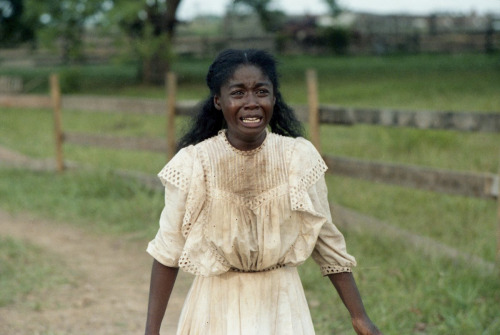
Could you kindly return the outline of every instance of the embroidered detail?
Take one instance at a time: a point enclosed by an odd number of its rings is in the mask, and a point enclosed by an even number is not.
[[[323,276],[328,276],[326,275],[333,274],[347,272],[352,272],[352,269],[349,267],[340,266],[336,265],[324,265],[326,266],[321,266],[321,272]]]
[[[195,275],[201,275],[201,273],[198,268],[192,263],[186,251],[183,251],[183,252],[179,260],[179,266],[187,272],[191,273]]]
[[[290,187],[290,191],[291,201],[292,210],[299,210],[304,211],[308,207],[303,199],[304,193],[306,193],[309,187],[318,181],[323,175],[327,169],[327,166],[321,158],[318,158],[316,164],[305,172],[296,185]]]
[[[266,203],[277,198],[287,194],[288,190],[288,184],[283,184],[264,192],[259,195],[255,197],[243,197],[237,194],[232,193],[224,190],[219,189],[215,189],[210,192],[209,197],[215,199],[222,199],[229,202],[238,204],[237,205],[246,207],[252,210],[254,210]]]
[[[187,193],[189,185],[189,180],[184,175],[184,174],[177,170],[167,165],[164,169],[162,169],[158,175],[162,181],[166,181],[179,188],[183,191]]]
[[[186,238],[187,238],[192,228],[193,223],[192,220],[192,211],[190,208],[186,208],[186,210],[183,218],[182,229],[182,233],[185,239]]]

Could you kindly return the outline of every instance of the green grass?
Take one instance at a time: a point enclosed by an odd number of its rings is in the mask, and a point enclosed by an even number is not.
[[[500,134],[490,133],[464,133],[451,131],[428,130],[358,125],[349,127],[325,125],[321,127],[323,152],[327,154],[352,157],[362,159],[387,161],[397,163],[418,165],[452,170],[496,173],[500,164]],[[52,116],[50,110],[0,108],[0,144],[37,158],[55,157],[54,145]],[[106,113],[86,113],[82,111],[63,111],[63,129],[67,132],[74,132],[123,136],[149,137],[164,139],[165,119],[161,116]],[[86,148],[69,144],[64,146],[65,160],[83,162],[102,167],[139,170],[154,173],[167,161],[165,155],[145,152],[115,151],[90,147]],[[178,117],[177,124],[178,135],[185,125],[186,120]]]
[[[119,177],[111,171],[101,170],[88,170],[68,171],[63,174],[56,174],[49,172],[34,172],[12,169],[0,169],[1,178],[0,183],[0,202],[5,210],[12,212],[30,211],[43,217],[84,226],[96,231],[115,234],[126,233],[136,233],[140,236],[150,236],[157,228],[157,224],[164,200],[161,192],[153,192],[134,180]]]
[[[317,70],[320,102],[351,106],[414,109],[445,110],[500,111],[500,98],[498,92],[500,81],[500,61],[496,55],[417,55],[414,56],[364,57],[341,57],[337,58],[319,57],[308,60],[300,57],[293,59],[285,59],[283,65],[283,90],[286,96],[303,98],[299,102],[306,102],[306,92],[296,83],[303,80],[302,69],[309,67]],[[478,98],[487,96],[486,101]],[[292,83],[290,88],[287,83]]]
[[[386,334],[430,334],[441,335],[458,334],[465,335],[488,334],[497,334],[500,328],[500,282],[496,274],[472,271],[468,268],[438,257],[428,258],[407,247],[403,241],[396,241],[385,236],[382,231],[379,236],[345,233],[349,251],[357,256],[358,266],[354,273],[367,310],[370,316]],[[354,334],[351,328],[348,315],[328,279],[318,280],[318,268],[313,262],[309,261],[299,269],[318,334]]]
[[[488,55],[476,54],[459,54],[455,55],[418,55],[373,57],[369,56],[341,57],[291,56],[279,57],[282,91],[287,101],[294,104],[305,104],[307,100],[305,77],[305,69],[312,68],[318,72],[320,102],[324,104],[332,104],[349,106],[427,110],[445,110],[499,112],[500,108],[500,61],[497,54]],[[135,64],[114,64],[106,66],[56,67],[29,69],[16,68],[0,69],[0,75],[5,74],[22,76],[26,83],[39,82],[34,92],[48,92],[47,78],[50,73],[60,73],[63,90],[85,94],[121,95],[160,98],[165,98],[165,88],[140,86]],[[179,77],[178,99],[201,100],[209,94],[205,84],[205,76],[212,59],[177,58],[171,68]]]
[[[71,275],[65,271],[64,265],[60,264],[56,256],[49,254],[42,250],[27,243],[12,239],[0,236],[0,308],[22,300],[28,294],[56,287],[56,286],[69,283],[71,279]],[[36,310],[41,306],[30,306]]]
[[[383,234],[375,235],[345,230],[349,251],[356,256],[359,266],[355,274],[369,313],[386,334],[498,334],[500,330],[500,284],[497,273],[488,273],[437,255],[430,257],[400,241]],[[319,74],[321,102],[339,105],[436,110],[462,110],[500,112],[500,62],[495,55],[422,55],[405,57],[288,57],[281,59],[283,92],[291,103],[305,103],[304,70],[313,64]],[[60,174],[0,168],[0,207],[11,212],[29,211],[35,215],[85,227],[109,234],[132,234],[145,240],[155,234],[163,200],[161,192],[148,190],[133,180],[116,177],[112,169],[129,169],[154,174],[165,164],[166,158],[162,154],[87,148],[68,144],[64,147],[65,159],[85,164],[87,168]],[[327,176],[330,200],[399,227],[492,262],[496,257],[496,201],[440,194],[336,176]],[[329,154],[462,171],[497,173],[500,163],[500,134],[476,133],[356,125],[352,126],[321,126],[323,152]],[[1,108],[0,113],[0,144],[33,157],[54,157],[51,111],[46,110]],[[164,117],[92,113],[63,111],[63,124],[66,131],[113,135],[164,138]],[[353,334],[347,314],[328,279],[321,279],[316,265],[309,261],[300,270],[318,334]],[[179,75],[179,99],[200,99],[206,95],[203,79],[209,60],[179,59],[173,68]],[[116,67],[124,86],[107,85],[103,90],[97,74],[100,68],[92,68],[88,77],[95,81],[94,89],[82,85],[79,92],[163,98],[165,89],[136,85],[133,73]],[[14,277],[10,276],[8,287],[22,295],[25,291],[16,287]],[[13,248],[0,239],[0,252]],[[31,254],[27,245],[19,254]],[[179,118],[179,130],[183,121]]]
[[[344,126],[335,126],[323,125],[320,130],[322,151],[326,154],[345,156],[363,159],[384,161],[405,164],[410,164],[452,170],[497,173],[500,165],[500,133],[488,133],[466,132],[387,127],[366,125]]]
[[[481,257],[491,262],[495,262],[496,241],[494,237],[498,229],[496,218],[497,206],[496,201],[459,196],[448,195],[384,184],[336,176],[328,175],[327,180],[330,200],[416,234],[428,237],[466,253]]]

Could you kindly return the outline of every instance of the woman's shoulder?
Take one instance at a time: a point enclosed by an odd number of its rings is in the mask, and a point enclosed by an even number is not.
[[[319,153],[313,144],[307,139],[303,137],[296,137],[298,138],[293,138],[293,148],[294,154],[304,155],[308,156],[310,155],[315,156],[315,157],[320,155]]]
[[[189,146],[193,152],[199,151],[204,149],[213,145],[217,142],[220,142],[221,140],[222,131],[219,131],[218,134],[214,135],[199,142],[195,144]]]

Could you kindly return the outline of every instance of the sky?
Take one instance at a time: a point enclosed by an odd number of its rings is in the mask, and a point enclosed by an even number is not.
[[[500,0],[400,0],[396,1],[384,0],[340,0],[339,3],[345,8],[350,10],[383,14],[427,14],[443,12],[449,12],[459,14],[465,14],[469,13],[473,10],[481,14],[488,13],[493,13],[500,14]],[[181,4],[178,10],[178,17],[181,19],[188,19],[198,15],[211,14],[224,15],[227,4],[232,0],[182,0]],[[289,14],[321,14],[326,12],[327,8],[322,0],[274,0],[276,7],[283,10]]]

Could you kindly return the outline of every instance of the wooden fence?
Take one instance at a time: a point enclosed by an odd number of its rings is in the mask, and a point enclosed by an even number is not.
[[[107,97],[61,96],[57,75],[52,75],[50,79],[51,89],[51,96],[21,95],[0,95],[0,106],[13,107],[54,108],[54,135],[56,146],[56,158],[58,170],[64,171],[63,143],[119,149],[152,151],[166,153],[168,157],[172,157],[175,151],[174,124],[175,117],[179,115],[192,115],[196,107],[196,102],[176,102],[176,79],[174,74],[168,74],[166,80],[166,94],[168,100]],[[309,123],[311,140],[321,153],[320,132],[319,123],[349,125],[358,123],[397,127],[413,127],[423,129],[439,129],[478,132],[500,132],[500,114],[465,112],[409,111],[347,108],[334,106],[320,106],[317,97],[317,81],[315,71],[307,71],[307,77],[309,106],[294,106],[300,120]],[[370,161],[334,156],[323,156],[329,168],[329,173],[436,192],[489,199],[498,199],[498,216],[497,259],[500,259],[500,175],[489,173],[458,172],[424,167]],[[61,125],[61,109],[76,109],[95,112],[109,112],[166,115],[166,140],[148,138],[120,137],[64,132]]]

